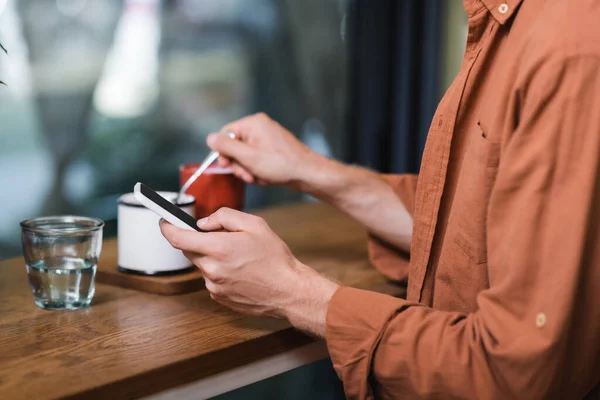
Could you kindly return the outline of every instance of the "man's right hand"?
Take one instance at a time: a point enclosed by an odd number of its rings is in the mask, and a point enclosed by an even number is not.
[[[219,162],[222,167],[231,167],[235,175],[248,183],[269,184],[282,184],[310,194],[333,205],[362,224],[372,233],[391,244],[408,251],[410,247],[412,232],[412,219],[401,201],[388,183],[381,179],[378,174],[363,168],[348,166],[314,153],[287,130],[264,114],[260,113],[239,120],[225,126],[222,131],[231,131],[238,137],[234,140],[226,135],[212,134],[207,139],[208,146],[221,154]]]
[[[238,137],[234,140],[225,135],[211,134],[207,139],[208,146],[221,154],[219,162],[222,167],[231,167],[234,174],[247,183],[272,184],[281,184],[290,186],[296,189],[300,189],[301,183],[309,173],[323,159],[302,143],[292,134],[276,122],[263,113],[259,113],[241,119],[225,126],[222,131],[231,131]]]

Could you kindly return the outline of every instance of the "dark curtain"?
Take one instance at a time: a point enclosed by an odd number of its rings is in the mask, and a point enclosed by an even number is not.
[[[350,0],[347,18],[347,38],[350,58],[349,62],[350,94],[347,120],[349,136],[348,162],[359,164],[381,172],[392,173],[418,172],[428,129],[439,100],[439,86],[441,70],[443,0]]]

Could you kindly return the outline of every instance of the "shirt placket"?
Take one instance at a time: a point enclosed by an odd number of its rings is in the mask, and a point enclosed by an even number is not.
[[[470,72],[481,50],[481,39],[485,30],[486,18],[481,18],[480,14],[486,12],[482,5],[476,12],[469,16],[469,29],[464,58],[458,75],[442,100],[433,118],[423,156],[416,196],[414,218],[414,228],[411,253],[407,299],[411,301],[420,301],[426,274],[431,258],[431,253],[443,191],[445,186],[452,139],[461,102]]]

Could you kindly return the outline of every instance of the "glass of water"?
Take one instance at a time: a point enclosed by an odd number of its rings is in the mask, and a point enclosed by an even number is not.
[[[101,220],[92,218],[72,216],[55,216],[31,219],[21,222],[23,251],[26,264],[30,288],[36,305],[42,308],[55,310],[66,309],[75,309],[88,306],[91,302],[95,291],[94,282],[97,262],[101,251],[102,243],[102,230],[105,223]]]

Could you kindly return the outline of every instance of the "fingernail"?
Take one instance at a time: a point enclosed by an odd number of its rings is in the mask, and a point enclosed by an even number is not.
[[[208,217],[204,218],[203,218],[198,221],[198,225],[205,225],[208,221]]]
[[[163,218],[159,218],[159,222],[158,220],[159,226],[160,226],[164,220]]]

